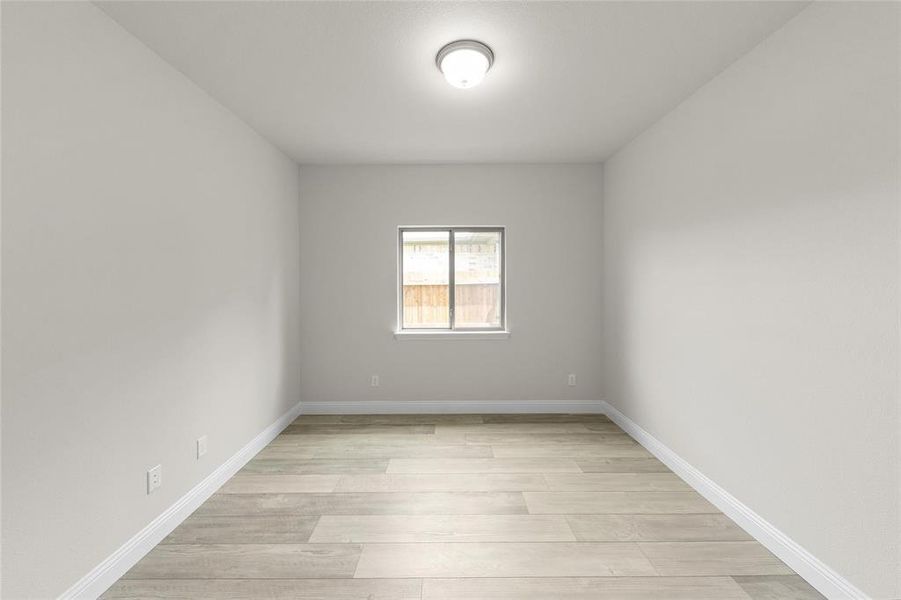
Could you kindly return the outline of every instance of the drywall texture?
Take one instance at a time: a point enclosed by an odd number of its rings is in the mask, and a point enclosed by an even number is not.
[[[898,262],[899,191],[898,4],[815,3],[613,157],[605,166],[604,215],[605,399],[843,576],[875,598],[897,598],[899,573]]]
[[[51,598],[63,592],[298,401],[298,243],[296,166],[89,3],[2,3],[3,110],[2,251],[3,598]],[[163,487],[149,497],[145,491],[145,470],[159,462],[163,469]],[[209,453],[195,460],[195,438],[209,435]]]
[[[556,166],[465,166],[301,167],[301,277],[306,283],[301,291],[301,335],[302,398],[312,402],[359,401],[599,400],[600,294],[597,260],[600,250],[601,170],[598,165]],[[413,225],[499,225],[507,227],[507,310],[510,338],[502,341],[398,341],[393,338],[397,317],[397,261],[398,227]],[[577,373],[577,387],[567,387],[567,373]],[[380,374],[380,388],[369,387],[371,374]]]

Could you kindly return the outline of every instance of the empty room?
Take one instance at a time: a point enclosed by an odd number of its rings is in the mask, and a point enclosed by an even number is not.
[[[0,1],[0,337],[0,485],[0,598],[7,600],[900,600],[901,594],[901,6],[900,2],[689,1],[527,2],[192,0]]]

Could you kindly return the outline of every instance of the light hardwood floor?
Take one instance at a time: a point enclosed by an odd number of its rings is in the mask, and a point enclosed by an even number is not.
[[[444,600],[506,599],[623,600],[810,600],[823,598],[792,571],[602,415],[355,415],[351,416],[303,416],[296,421],[109,590],[103,598],[225,599]]]

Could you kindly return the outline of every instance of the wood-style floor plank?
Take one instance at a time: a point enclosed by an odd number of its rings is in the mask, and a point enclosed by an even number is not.
[[[578,541],[739,541],[754,539],[723,514],[661,514],[591,515],[579,514],[565,517]]]
[[[454,516],[435,515],[331,516],[327,515],[320,518],[309,541],[319,543],[484,542],[546,542],[577,541],[563,516],[554,515],[476,515]]]
[[[456,445],[467,445],[466,435],[460,434],[447,435],[439,434],[415,435],[389,433],[379,434],[357,433],[310,433],[306,434],[280,434],[266,448],[295,448],[334,449],[348,445],[363,446],[367,445],[376,446],[410,446],[441,445],[445,446]]]
[[[223,580],[123,579],[116,583],[102,596],[103,600],[322,600],[420,600],[421,581],[417,579],[403,579],[399,580],[383,579],[372,580],[358,579],[227,579]]]
[[[664,577],[540,578],[518,578],[423,579],[422,600],[638,600],[748,600],[748,596],[730,577],[680,577],[676,578]]]
[[[283,460],[326,459],[433,458],[491,458],[493,454],[490,446],[468,445],[460,444],[454,445],[422,444],[418,445],[402,444],[387,445],[383,444],[352,444],[311,446],[291,446],[281,445],[268,447],[256,455],[255,459],[279,459]]]
[[[513,445],[496,445],[492,446],[496,458],[540,458],[553,457],[576,458],[648,458],[652,455],[638,444],[608,444],[599,442],[595,444],[583,444]]]
[[[719,513],[718,509],[694,491],[687,492],[523,492],[530,514],[672,514]]]
[[[557,577],[646,576],[656,575],[654,568],[635,544],[602,543],[423,543],[401,544],[364,544],[355,577],[372,578],[436,577],[441,578],[474,577]]]
[[[622,431],[616,424],[611,421],[585,421],[583,423],[586,428],[591,431],[606,431],[612,428]]]
[[[233,578],[256,579],[324,578],[352,578],[362,549],[359,545],[349,544],[263,544],[235,545],[206,544],[202,545],[158,545],[125,575],[125,579],[212,579]]]
[[[240,518],[225,516],[205,516],[196,514],[189,517],[160,543],[165,544],[249,544],[302,543],[307,542],[319,518],[318,516],[278,515],[245,515]]]
[[[273,474],[337,474],[376,473],[384,473],[388,465],[388,459],[315,459],[305,460],[283,459],[252,459],[244,467],[240,473]]]
[[[479,424],[483,422],[483,416],[476,414],[385,414],[383,415],[341,415],[338,422],[347,424],[390,425],[427,425],[450,424]]]
[[[291,460],[296,461],[316,459],[317,448],[310,446],[292,446],[288,447],[282,446],[268,446],[255,455],[253,461],[259,462],[270,460]]]
[[[196,511],[196,515],[361,515],[384,514],[404,515],[423,514],[526,514],[527,510],[521,492],[387,492],[383,493],[284,494],[215,494]]]
[[[342,476],[337,474],[296,475],[284,474],[258,474],[239,472],[221,487],[217,493],[322,493],[333,492]]]
[[[758,575],[780,575],[793,573],[788,567],[756,541],[737,542],[639,542],[639,546],[661,575],[670,576]]]
[[[544,473],[566,472],[575,473],[580,472],[579,466],[572,459],[550,458],[533,459],[527,458],[517,458],[495,459],[488,458],[480,459],[391,459],[387,469],[387,473]]]
[[[469,435],[476,434],[526,434],[530,433],[549,434],[563,434],[567,433],[582,434],[594,432],[623,432],[616,425],[609,423],[588,424],[580,422],[544,423],[528,422],[524,423],[495,423],[473,424],[437,424],[434,432],[438,435],[459,434]]]
[[[414,473],[416,474],[405,474],[348,475],[341,477],[333,491],[338,492],[406,492],[475,491],[547,491],[548,487],[544,476],[537,474],[472,474],[468,473],[456,474]]]
[[[399,425],[358,423],[318,424],[293,423],[284,430],[283,434],[327,434],[331,433],[344,434],[378,434],[382,433],[395,434],[405,434],[422,435],[435,433],[435,425]]]
[[[548,474],[544,476],[550,491],[692,491],[690,486],[673,473],[652,473],[591,473],[569,474]]]
[[[798,575],[765,575],[763,576],[738,576],[732,577],[752,600],[826,600],[825,597]]]
[[[342,415],[301,415],[294,420],[291,424],[334,424],[341,423]]]
[[[631,473],[644,472],[670,472],[669,468],[657,459],[652,457],[638,458],[628,458],[605,457],[601,458],[582,458],[576,459],[577,464],[582,472],[589,473],[597,472],[601,473],[606,472],[627,472]]]
[[[595,432],[573,433],[536,433],[475,433],[465,434],[465,442],[471,444],[506,445],[527,445],[531,444],[550,445],[609,444],[638,445],[635,440],[622,432],[608,433]]]
[[[530,423],[539,423],[543,424],[552,423],[604,423],[613,424],[606,415],[596,414],[549,413],[531,413],[529,414],[489,414],[481,415],[482,422],[487,423],[513,424]]]

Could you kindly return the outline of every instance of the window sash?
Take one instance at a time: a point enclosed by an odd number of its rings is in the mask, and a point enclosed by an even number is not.
[[[444,331],[506,331],[506,264],[505,227],[431,227],[398,227],[398,278],[399,282],[398,299],[398,330],[405,331],[439,332]],[[404,304],[403,299],[404,277],[403,259],[404,247],[404,232],[447,232],[449,236],[448,284],[449,322],[449,327],[445,328],[441,327],[427,328],[418,327],[412,328],[404,326]],[[459,232],[487,232],[498,233],[500,237],[500,264],[499,268],[500,294],[500,314],[499,325],[495,327],[457,327],[455,320],[455,305],[456,301],[455,278],[455,233]]]

